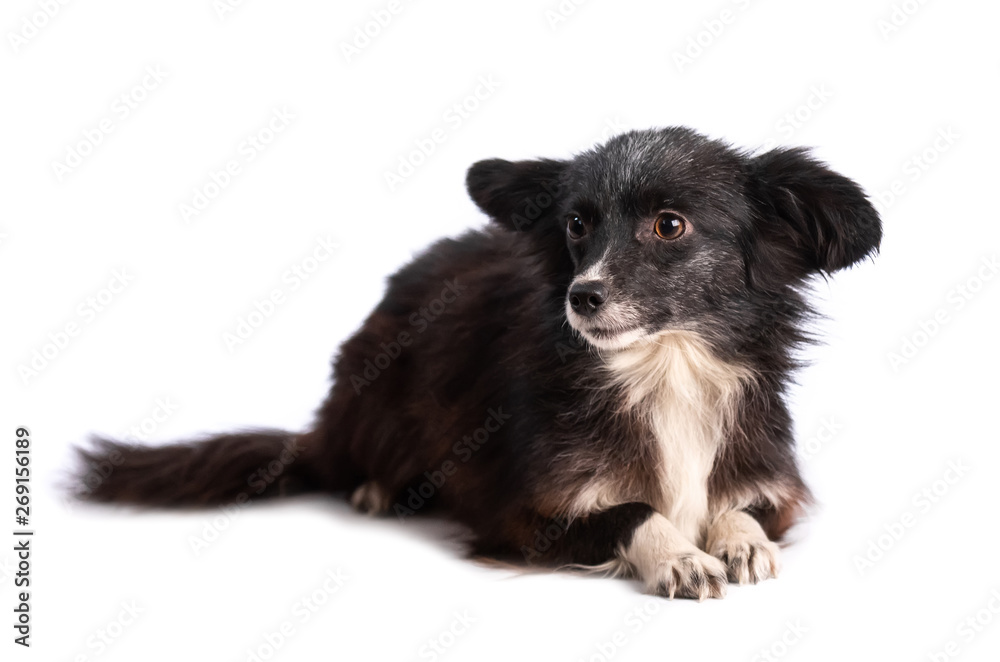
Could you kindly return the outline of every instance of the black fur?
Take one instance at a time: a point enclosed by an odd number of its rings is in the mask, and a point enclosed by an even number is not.
[[[288,472],[298,487],[349,493],[368,481],[375,481],[390,495],[390,511],[404,518],[434,508],[470,527],[477,553],[522,558],[530,562],[599,564],[612,558],[654,512],[649,503],[628,503],[567,519],[566,505],[595,475],[630,485],[637,494],[655,488],[657,456],[644,423],[621,413],[621,397],[604,378],[603,353],[591,345],[631,328],[647,334],[674,329],[696,332],[720,359],[747,366],[754,376],[711,473],[709,495],[753,494],[747,508],[773,540],[782,537],[809,498],[794,461],[790,416],[782,399],[809,309],[802,292],[810,277],[843,268],[877,251],[881,235],[879,216],[858,186],[798,149],[778,149],[756,156],[682,128],[629,132],[570,160],[482,161],[469,168],[469,195],[494,222],[492,226],[437,243],[390,278],[384,299],[343,347],[335,363],[332,389],[308,432],[291,436],[245,434],[154,450],[104,443],[85,455],[87,465],[118,451],[123,461],[88,494],[97,499],[164,505],[226,501],[247,489],[248,476],[264,467],[290,438],[303,449]],[[607,307],[628,305],[632,319],[567,320],[567,291],[573,279],[600,261],[609,289]],[[652,229],[665,210],[685,220],[686,233],[677,240],[661,240]],[[587,233],[579,238],[567,237],[567,224],[577,217]],[[765,497],[764,485],[781,487],[781,497]],[[593,323],[589,341],[575,329]]]

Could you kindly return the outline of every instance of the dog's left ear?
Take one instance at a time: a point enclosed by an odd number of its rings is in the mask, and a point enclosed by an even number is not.
[[[881,222],[878,213],[859,186],[850,179],[835,172],[809,155],[808,150],[801,148],[778,148],[751,159],[749,189],[760,214],[758,225],[761,237],[777,249],[784,267],[791,269],[795,276],[803,277],[816,272],[833,272],[851,265],[878,250],[882,234]]]
[[[511,230],[522,231],[547,225],[544,220],[550,218],[562,193],[561,177],[567,162],[549,159],[529,160],[514,162],[498,159],[478,161],[467,172],[466,184],[468,193],[477,206],[499,224]]]

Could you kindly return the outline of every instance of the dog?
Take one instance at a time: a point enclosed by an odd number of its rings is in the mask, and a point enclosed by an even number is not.
[[[163,507],[213,504],[314,491],[345,494],[359,511],[405,517],[434,511],[468,527],[472,554],[533,565],[574,567],[635,576],[651,594],[702,599],[724,597],[728,582],[753,583],[778,575],[779,542],[812,501],[796,464],[790,414],[783,397],[813,314],[807,300],[809,282],[877,254],[882,232],[880,217],[860,187],[797,147],[752,153],[681,127],[626,132],[568,160],[483,160],[470,167],[465,184],[473,201],[490,219],[488,226],[436,243],[389,279],[385,296],[334,361],[332,389],[305,433],[255,429],[158,447],[142,447],[97,437],[81,453],[83,469],[104,462],[113,471],[83,476],[80,495],[93,500]]]

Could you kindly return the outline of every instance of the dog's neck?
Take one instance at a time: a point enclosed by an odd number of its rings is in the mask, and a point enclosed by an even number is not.
[[[662,493],[648,496],[651,505],[666,516],[695,543],[701,544],[709,513],[708,482],[715,458],[735,418],[744,387],[751,378],[751,372],[743,366],[719,359],[704,340],[696,333],[684,331],[668,331],[605,356],[606,367],[622,398],[622,408],[645,424],[658,451],[659,466],[655,467]]]

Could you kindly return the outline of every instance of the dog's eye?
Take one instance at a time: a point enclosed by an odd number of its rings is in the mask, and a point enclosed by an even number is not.
[[[587,232],[586,225],[580,216],[576,214],[570,214],[567,218],[567,232],[570,238],[575,239],[581,239]]]
[[[683,235],[686,229],[687,223],[683,217],[673,212],[664,212],[659,215],[655,221],[654,230],[657,235],[662,239],[671,240],[677,239]]]

